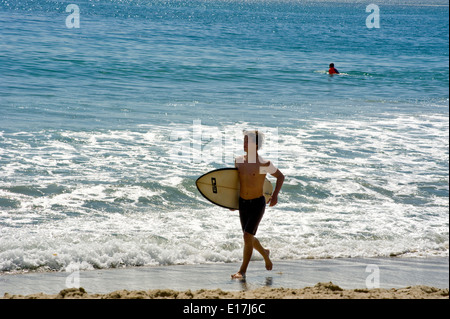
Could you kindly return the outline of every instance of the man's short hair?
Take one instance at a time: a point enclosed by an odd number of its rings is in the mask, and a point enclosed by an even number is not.
[[[251,139],[251,141],[257,145],[257,150],[261,149],[263,145],[264,141],[264,134],[261,132],[257,130],[252,130],[250,131],[244,131],[244,136],[248,136],[249,140]]]

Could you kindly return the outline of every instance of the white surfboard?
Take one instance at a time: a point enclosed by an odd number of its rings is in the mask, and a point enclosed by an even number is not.
[[[238,170],[235,168],[223,168],[208,172],[197,179],[196,184],[199,191],[206,199],[219,206],[232,209],[239,209],[239,193],[240,187]],[[273,187],[270,181],[266,178],[264,185],[263,192],[267,202],[270,198],[273,191]]]

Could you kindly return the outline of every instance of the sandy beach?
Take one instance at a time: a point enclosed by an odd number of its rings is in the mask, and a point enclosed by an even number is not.
[[[224,264],[186,265],[96,270],[91,271],[30,273],[26,274],[4,274],[0,276],[0,295],[5,299],[449,299],[448,258],[423,259],[415,258],[373,258],[371,259],[338,259],[283,261],[276,262],[272,272],[265,271],[263,262],[254,261],[245,281],[231,280],[230,275],[238,265],[234,263]]]
[[[3,296],[3,299],[449,299],[449,290],[426,286],[415,286],[396,289],[397,288],[385,289],[381,288],[371,289],[344,289],[330,282],[326,283],[319,283],[312,287],[306,287],[301,289],[283,288],[271,288],[265,287],[244,291],[224,291],[220,289],[212,290],[207,290],[203,289],[194,291],[189,290],[183,291],[177,291],[168,289],[144,290],[135,291],[121,290],[114,291],[106,294],[90,294],[83,288],[71,288],[65,289],[56,294],[46,294],[40,293],[28,295],[11,295],[7,293]]]

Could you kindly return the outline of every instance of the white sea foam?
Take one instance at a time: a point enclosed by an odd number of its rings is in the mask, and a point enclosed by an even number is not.
[[[1,134],[1,141],[8,149],[1,154],[0,206],[0,270],[51,269],[71,271],[76,267],[84,269],[185,263],[230,262],[241,260],[242,242],[238,214],[209,204],[195,189],[195,179],[208,170],[234,164],[224,163],[225,155],[218,162],[202,161],[194,164],[190,155],[185,162],[172,162],[170,155],[180,141],[171,139],[172,128],[149,125],[138,131],[102,131],[80,132],[74,131]],[[261,242],[271,248],[273,258],[282,259],[404,255],[409,256],[448,256],[448,119],[443,116],[386,116],[359,120],[311,121],[296,129],[278,128],[277,158],[271,158],[270,144],[266,145],[268,159],[277,160],[278,166],[287,177],[278,206],[268,209],[258,232]],[[235,144],[218,144],[211,150],[232,155],[242,154],[241,140],[236,137]],[[225,136],[227,132],[242,132],[249,123],[236,123],[207,129],[217,131]],[[183,130],[189,131],[193,128],[188,125]]]

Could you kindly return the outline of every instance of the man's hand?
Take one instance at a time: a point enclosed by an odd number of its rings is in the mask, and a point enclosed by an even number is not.
[[[273,194],[269,200],[270,205],[268,206],[272,207],[276,205],[278,201],[278,196],[277,194]]]
[[[274,206],[277,204],[278,200],[278,194],[283,184],[285,177],[278,169],[274,174],[270,174],[273,176],[277,178],[275,189],[270,200],[270,207]]]

